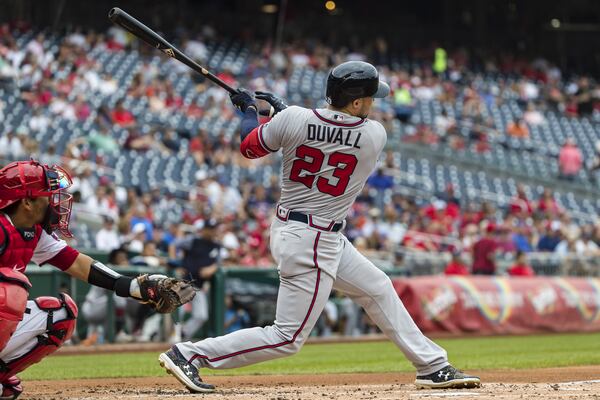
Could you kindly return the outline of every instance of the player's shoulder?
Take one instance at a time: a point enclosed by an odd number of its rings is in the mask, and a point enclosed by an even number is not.
[[[367,131],[367,135],[373,142],[376,148],[382,149],[387,141],[387,133],[385,127],[378,121],[371,119],[367,119],[365,122],[364,127]]]
[[[366,126],[375,130],[381,131],[384,132],[386,131],[384,126],[378,121],[373,119],[367,119],[365,122],[365,126]]]
[[[274,118],[280,117],[295,117],[302,116],[306,114],[310,113],[310,110],[306,108],[294,105],[291,105],[274,116]]]
[[[290,106],[276,114],[265,126],[272,125],[280,127],[285,126],[294,125],[299,123],[305,119],[310,111],[305,108],[297,106]]]

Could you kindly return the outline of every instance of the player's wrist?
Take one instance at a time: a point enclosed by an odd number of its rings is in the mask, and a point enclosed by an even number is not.
[[[91,264],[87,282],[92,285],[113,291],[120,297],[134,297],[135,286],[134,288],[135,279],[130,277],[124,276],[113,270],[97,260],[93,260]],[[139,285],[138,288],[138,293],[139,291]]]

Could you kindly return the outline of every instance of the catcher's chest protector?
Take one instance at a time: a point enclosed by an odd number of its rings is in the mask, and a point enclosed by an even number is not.
[[[24,233],[25,237],[13,226],[4,214],[0,213],[0,229],[3,229],[6,240],[0,246],[4,248],[3,252],[0,256],[0,268],[4,267],[17,270],[24,273],[27,265],[33,256],[34,251],[41,236],[42,230],[41,225],[36,225],[33,231]]]

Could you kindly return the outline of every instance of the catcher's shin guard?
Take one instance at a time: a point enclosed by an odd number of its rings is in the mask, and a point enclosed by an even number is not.
[[[31,285],[27,277],[23,274],[15,270],[7,268],[0,268],[0,351],[4,348],[15,331],[25,312],[28,294],[28,291]]]
[[[48,355],[54,352],[66,341],[70,339],[75,328],[78,311],[76,304],[68,294],[60,293],[59,298],[49,297],[39,297],[34,300],[39,309],[47,312],[47,328],[45,333],[37,336],[37,344],[27,353],[15,359],[6,362],[0,361],[0,382],[24,370],[28,367],[40,361]],[[53,321],[54,312],[64,308],[68,315],[65,319],[58,321]]]

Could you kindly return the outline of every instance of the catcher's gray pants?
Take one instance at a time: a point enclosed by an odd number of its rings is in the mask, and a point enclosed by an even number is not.
[[[422,334],[406,310],[387,276],[357,251],[343,234],[314,228],[300,222],[275,219],[271,226],[271,251],[278,264],[280,283],[275,321],[272,326],[240,330],[224,336],[206,339],[198,342],[184,342],[176,345],[182,354],[196,366],[217,369],[235,368],[293,354],[300,349],[311,331],[329,297],[332,287],[346,294],[363,307],[371,318],[387,336],[391,339],[414,365],[419,374],[429,374],[447,365],[447,356],[445,351]],[[313,224],[326,227],[331,222],[313,216]]]

